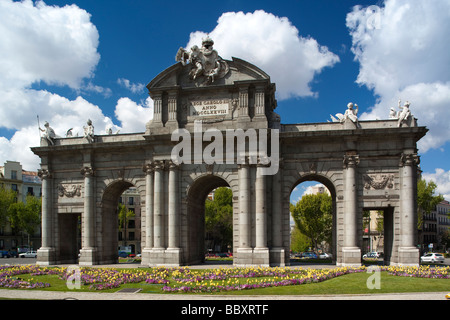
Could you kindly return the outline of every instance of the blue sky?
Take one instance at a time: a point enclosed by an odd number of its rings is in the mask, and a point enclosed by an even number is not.
[[[175,63],[174,57],[179,47],[188,48],[205,34],[211,34],[220,55],[226,59],[236,56],[257,65],[267,72],[277,85],[278,109],[282,123],[308,123],[329,121],[331,115],[345,111],[348,102],[358,103],[360,119],[388,118],[389,107],[396,107],[398,99],[410,101],[412,113],[418,118],[418,124],[431,130],[419,147],[424,178],[438,182],[438,192],[450,199],[450,167],[449,163],[450,119],[450,65],[448,35],[450,28],[450,2],[441,0],[377,1],[362,0],[240,1],[201,2],[125,0],[22,1],[0,0],[0,113],[0,166],[7,160],[20,161],[26,170],[38,170],[39,159],[28,150],[39,143],[37,115],[41,125],[47,120],[59,136],[63,136],[70,127],[79,132],[87,118],[92,118],[98,134],[110,127],[121,132],[142,132],[153,108],[145,87],[158,73]],[[302,193],[304,188],[299,187],[293,198]]]

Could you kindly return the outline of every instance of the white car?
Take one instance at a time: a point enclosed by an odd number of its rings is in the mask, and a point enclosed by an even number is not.
[[[421,257],[420,258],[420,262],[440,263],[444,263],[445,260],[443,255],[438,253],[428,253]]]
[[[319,259],[331,259],[332,257],[332,255],[327,253],[322,253],[319,255]]]
[[[35,251],[27,251],[29,252],[19,254],[19,257],[22,258],[36,258],[37,256],[37,252]]]
[[[378,259],[380,256],[381,255],[377,252],[369,252],[363,255],[363,259]]]

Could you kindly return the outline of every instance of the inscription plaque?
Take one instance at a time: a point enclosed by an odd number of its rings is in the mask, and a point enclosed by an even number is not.
[[[189,115],[192,116],[224,116],[228,114],[229,106],[229,99],[214,99],[212,100],[204,100],[190,101],[189,106],[190,104],[190,110]]]

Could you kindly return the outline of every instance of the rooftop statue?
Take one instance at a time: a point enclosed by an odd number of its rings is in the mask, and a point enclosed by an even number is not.
[[[358,110],[359,108],[357,104],[354,104],[350,102],[347,106],[347,109],[344,114],[340,113],[337,113],[335,118],[333,115],[330,115],[333,122],[338,122],[342,123],[346,121],[348,119],[350,120],[358,126],[358,116],[357,118]]]
[[[403,123],[408,122],[412,117],[412,115],[410,110],[409,108],[410,104],[407,100],[404,104],[402,108],[401,105],[401,100],[398,101],[398,106],[401,111],[398,112],[398,127],[401,127]]]
[[[48,122],[46,121],[44,125],[45,129],[43,129],[39,127],[39,130],[44,132],[42,139],[43,138],[44,138],[52,145],[54,145],[54,140],[56,137],[56,135],[54,129],[50,127]]]
[[[347,109],[344,114],[343,119],[341,119],[341,122],[343,122],[347,119],[350,119],[352,122],[357,123],[358,121],[358,116],[357,118],[358,110],[358,105],[350,102],[347,106]]]
[[[221,58],[213,47],[214,41],[208,36],[202,40],[202,48],[200,48],[195,44],[188,53],[184,48],[179,48],[175,58],[175,60],[185,65],[189,62],[192,67],[189,75],[192,80],[196,80],[203,76],[206,77],[205,83],[209,84],[214,82],[215,80],[223,77],[228,73],[229,69],[227,62]]]
[[[87,124],[88,125],[83,127],[84,131],[84,136],[87,140],[90,143],[94,142],[94,127],[91,120],[89,119],[88,118]]]

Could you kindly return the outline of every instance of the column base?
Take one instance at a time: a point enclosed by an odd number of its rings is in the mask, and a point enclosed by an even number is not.
[[[263,266],[269,267],[270,265],[269,261],[270,257],[269,250],[268,248],[255,248],[253,251],[253,263],[254,265]]]
[[[252,254],[253,252],[252,248],[238,248],[236,251],[236,256],[233,257],[233,265],[245,267],[246,266],[252,266]]]
[[[270,266],[286,267],[285,260],[285,249],[283,248],[272,248],[269,250],[270,262]]]
[[[245,267],[246,266],[269,266],[270,257],[270,253],[268,248],[238,248],[236,252],[237,256],[233,258],[233,265]]]
[[[419,249],[415,247],[400,247],[398,252],[399,256],[397,265],[408,266],[419,266],[420,258]]]
[[[84,248],[80,250],[79,266],[80,265],[88,265],[86,266],[94,265],[98,264],[97,257],[96,258],[97,253],[97,249],[95,248]]]
[[[159,266],[164,266],[177,267],[182,265],[182,248],[153,248],[151,249],[145,249],[145,261],[143,257],[143,260],[141,264],[147,264],[152,267]],[[144,258],[144,251],[143,256]]]
[[[181,265],[181,261],[182,257],[181,258],[182,250],[181,248],[167,248],[165,251],[165,265],[168,266],[172,266],[176,267]]]
[[[142,255],[141,261],[141,265],[149,265],[151,260],[151,248],[145,248],[142,250],[141,257]]]
[[[360,248],[356,247],[346,247],[342,249],[342,262],[338,263],[337,264],[337,265],[342,266],[353,267],[357,267],[361,266],[361,252]]]
[[[41,248],[37,250],[37,259],[36,264],[39,265],[45,265],[43,266],[49,265],[53,265],[57,263],[56,258],[56,253],[55,248],[49,247],[41,247]]]

